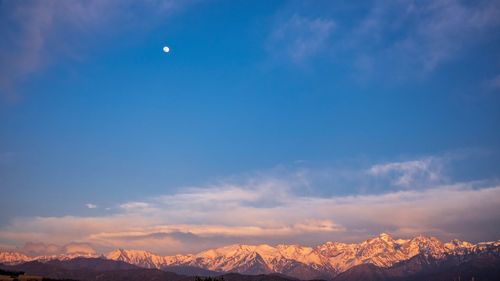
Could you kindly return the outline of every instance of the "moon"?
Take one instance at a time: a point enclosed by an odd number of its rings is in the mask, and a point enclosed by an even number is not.
[[[170,50],[171,49],[167,46],[164,46],[163,48],[163,52],[168,53]]]

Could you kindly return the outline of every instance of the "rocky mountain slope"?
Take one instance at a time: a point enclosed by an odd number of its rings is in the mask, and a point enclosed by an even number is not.
[[[447,281],[451,280],[474,281],[493,281],[500,280],[500,249],[492,244],[480,251],[461,255],[453,254],[438,258],[432,256],[427,254],[420,254],[411,258],[411,259],[399,262],[389,268],[379,267],[372,264],[364,264],[356,266],[340,274],[333,279],[336,281],[355,281],[359,280],[388,281],[417,281],[421,280],[434,281]]]
[[[359,243],[352,244],[333,242],[328,242],[313,248],[297,245],[278,245],[274,247],[267,245],[232,245],[220,248],[208,250],[194,255],[158,256],[142,251],[127,250],[119,249],[106,254],[107,259],[119,260],[150,268],[159,268],[181,266],[191,266],[217,272],[235,272],[245,274],[260,274],[279,273],[302,279],[312,279],[317,278],[330,279],[356,266],[364,264],[370,264],[380,268],[387,268],[416,256],[424,254],[438,260],[450,256],[459,256],[486,251],[500,246],[500,242],[490,242],[474,244],[465,241],[455,240],[444,243],[433,237],[417,236],[411,239],[394,239],[385,232],[378,236]]]
[[[192,281],[201,280],[193,276],[189,276],[181,275],[156,269],[146,269],[119,261],[108,260],[103,258],[75,258],[68,260],[55,260],[43,262],[37,261],[31,261],[14,265],[4,265],[0,264],[0,272],[12,272],[25,273],[29,275],[43,276],[44,278],[52,278],[49,280],[67,280],[90,281],[142,281],[146,280],[151,281]],[[277,275],[243,275],[235,273],[229,273],[218,277],[217,280],[234,281],[295,281],[295,279]]]
[[[166,270],[191,275],[217,275],[218,273],[229,272],[254,275],[277,273],[300,279],[332,279],[360,265],[377,270],[391,268],[404,262],[425,257],[436,261],[453,260],[457,263],[466,261],[468,257],[497,251],[500,247],[500,242],[486,242],[475,244],[458,240],[454,240],[444,243],[433,237],[419,236],[409,239],[395,239],[383,232],[378,236],[359,243],[346,243],[330,242],[314,247],[309,247],[297,245],[234,245],[213,249],[190,255],[162,256],[139,250],[133,250],[117,249],[102,256],[108,260],[121,261],[145,268]],[[13,264],[29,261],[38,260],[45,261],[53,259],[63,260],[70,258],[65,256],[57,257],[30,257],[14,252],[0,252],[0,263]]]

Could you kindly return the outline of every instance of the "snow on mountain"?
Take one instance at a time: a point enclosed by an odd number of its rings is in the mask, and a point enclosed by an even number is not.
[[[54,260],[70,260],[78,257],[89,258],[96,258],[101,256],[94,253],[85,253],[81,252],[60,254],[61,255],[45,255],[32,257],[16,251],[0,251],[0,263],[2,264],[13,265],[36,260],[42,262]]]
[[[138,256],[127,259],[122,257],[120,260],[143,266],[143,264],[155,264],[156,268],[164,266],[193,266],[214,271],[244,273],[242,274],[280,273],[300,278],[305,274],[309,278],[332,277],[355,266],[368,263],[381,267],[389,267],[401,261],[407,260],[420,254],[424,254],[436,258],[441,258],[447,255],[462,255],[473,252],[500,246],[500,243],[480,243],[476,245],[464,241],[453,240],[444,244],[436,238],[419,235],[411,239],[400,239],[394,240],[388,233],[383,233],[378,236],[359,243],[349,243],[328,242],[313,248],[297,245],[278,245],[274,247],[269,245],[233,245],[207,250],[194,255],[183,255],[161,257],[156,255],[155,262],[144,262]],[[108,254],[107,257],[111,259],[117,259]]]
[[[260,245],[256,246],[248,245],[232,245],[224,247],[205,251],[193,256],[189,262],[189,265],[201,267],[210,270],[215,271],[230,272],[228,271],[251,274],[261,274],[273,272],[271,268],[269,268],[268,263],[274,254],[274,248],[268,245]],[[179,265],[177,264],[169,264],[172,265]]]
[[[12,251],[0,251],[0,263],[11,265],[17,264],[33,260],[34,258],[28,256],[18,252]]]
[[[297,245],[243,245],[237,244],[208,250],[192,255],[159,256],[146,251],[117,249],[102,256],[107,259],[121,261],[147,268],[193,267],[211,271],[226,272],[235,272],[245,274],[256,274],[279,273],[302,279],[331,278],[358,265],[365,264],[372,264],[379,267],[388,268],[402,261],[406,261],[420,255],[431,257],[435,259],[443,259],[449,256],[463,256],[473,253],[479,253],[491,250],[500,251],[500,241],[492,242],[482,242],[475,245],[465,241],[455,240],[444,243],[435,238],[420,235],[410,239],[393,239],[389,234],[383,233],[378,236],[366,240],[360,243],[350,243],[328,242],[314,247],[309,247]],[[34,260],[69,259],[77,256],[92,257],[97,256],[91,251],[77,251],[73,253],[57,256],[31,257],[15,252],[0,252],[0,263],[14,264]]]
[[[105,256],[107,259],[121,261],[147,268],[159,268],[164,265],[168,263],[168,259],[165,257],[159,256],[146,251],[138,250],[131,250],[117,249],[106,254]]]

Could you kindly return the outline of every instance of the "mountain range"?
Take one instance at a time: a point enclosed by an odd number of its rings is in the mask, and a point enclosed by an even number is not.
[[[55,263],[73,260],[77,257],[105,261],[112,261],[145,269],[156,270],[150,272],[172,272],[182,275],[193,275],[213,276],[228,273],[235,273],[247,275],[261,275],[278,274],[283,277],[307,280],[315,279],[332,280],[419,280],[424,277],[429,280],[454,280],[450,276],[480,273],[500,277],[500,241],[483,242],[475,244],[464,241],[454,240],[444,243],[436,238],[421,235],[408,239],[394,239],[389,234],[383,233],[374,237],[359,243],[349,243],[329,242],[313,247],[297,245],[233,245],[212,249],[195,254],[168,256],[163,256],[140,250],[117,249],[100,256],[90,253],[74,253],[67,255],[31,257],[18,252],[10,251],[0,252],[0,263],[10,266],[18,266],[22,264],[37,263],[48,265]]]

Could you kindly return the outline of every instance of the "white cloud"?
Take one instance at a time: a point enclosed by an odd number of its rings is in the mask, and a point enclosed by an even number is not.
[[[179,188],[177,193],[164,194],[135,201],[124,202],[113,207],[111,211],[88,217],[82,216],[28,217],[15,219],[0,229],[0,244],[10,243],[18,246],[30,241],[42,241],[48,245],[63,245],[73,241],[85,243],[100,251],[121,247],[143,249],[164,254],[190,253],[213,247],[236,243],[297,243],[313,245],[328,241],[357,241],[385,231],[404,236],[419,234],[435,235],[443,239],[456,238],[475,241],[496,240],[500,229],[500,186],[492,181],[469,182],[452,182],[445,173],[455,161],[470,161],[470,152],[461,151],[407,161],[382,163],[355,168],[329,169],[310,170],[303,167],[292,170],[280,167],[267,172],[261,172],[238,176],[209,185]],[[51,252],[63,250],[37,245],[31,245],[31,252]],[[339,185],[350,193],[338,192],[330,185]]]
[[[192,188],[183,192],[122,204],[117,213],[95,217],[78,217],[74,216],[52,217],[18,218],[0,230],[0,240],[21,242],[42,241],[46,243],[63,244],[74,240],[93,244],[101,251],[119,247],[144,249],[164,254],[194,252],[211,247],[235,243],[293,243],[316,244],[329,240],[356,241],[383,231],[389,231],[398,235],[406,236],[421,233],[435,235],[445,239],[454,238],[477,240],[498,239],[500,220],[500,186],[493,185],[487,188],[478,188],[472,183],[437,186],[419,191],[413,190],[394,191],[382,194],[321,197],[298,194],[290,187],[294,184],[279,180],[255,179],[245,184],[223,184],[200,188]],[[374,166],[374,173],[383,173],[394,170],[407,172],[412,169],[421,170],[427,165],[411,161],[397,164]]]
[[[441,169],[441,161],[437,158],[429,157],[423,159],[401,162],[396,162],[373,165],[368,171],[369,174],[378,177],[388,176],[392,177],[393,184],[407,187],[413,185],[418,181],[419,184],[428,184],[442,180]]]
[[[402,46],[411,54],[417,54],[422,61],[425,68],[431,70],[441,63],[457,56],[470,41],[478,38],[487,29],[500,24],[500,5],[495,1],[479,1],[474,5],[469,5],[457,0],[445,0],[443,1],[432,1],[432,4],[422,7],[415,7],[416,13],[424,15],[419,17],[419,21],[415,29],[415,33],[412,37],[408,37]]]
[[[336,3],[332,5],[328,3],[321,6],[307,2],[296,5],[285,5],[275,16],[277,23],[272,28],[266,45],[274,56],[283,56],[295,62],[302,62],[311,57],[322,55],[341,65],[349,61],[357,73],[352,76],[359,78],[371,77],[378,78],[390,77],[392,83],[410,77],[414,79],[432,72],[441,65],[467,56],[467,51],[487,44],[500,30],[500,2],[493,0],[483,0],[468,2],[458,0],[390,1],[383,0],[359,5]]]
[[[127,211],[148,210],[150,210],[152,209],[152,205],[150,203],[142,202],[126,202],[128,203],[121,204],[120,207],[121,208]]]
[[[285,57],[290,59],[295,63],[299,63],[318,54],[326,45],[335,27],[335,21],[325,18],[313,18],[303,17],[295,14],[283,21],[281,21],[276,25],[271,33],[267,43],[268,50],[276,57]]]
[[[463,51],[486,38],[500,26],[500,6],[498,1],[489,0],[467,3],[457,0],[439,0],[435,1],[376,1],[368,15],[347,39],[350,43],[350,47],[354,46],[358,50],[362,50],[381,60],[378,62],[385,65],[392,60],[402,64],[417,66],[426,71],[431,71],[443,63],[453,60],[460,56]]]
[[[98,206],[94,204],[90,203],[85,204],[86,207],[90,209],[96,209]]]

